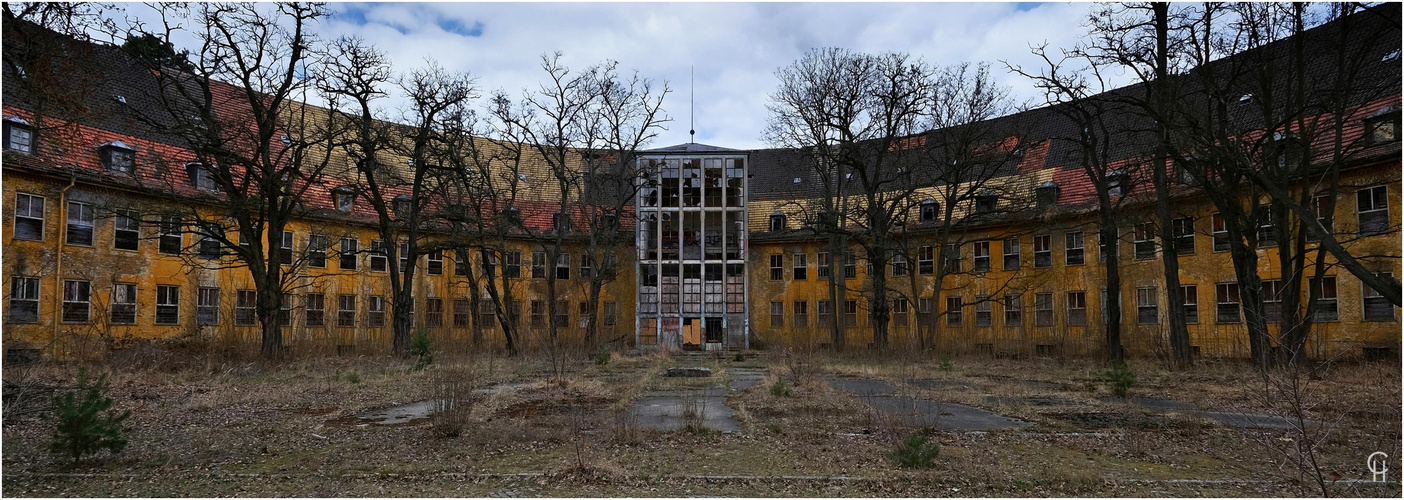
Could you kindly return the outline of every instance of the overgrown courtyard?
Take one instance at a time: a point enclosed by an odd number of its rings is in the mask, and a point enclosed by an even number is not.
[[[47,451],[53,425],[44,419],[50,399],[75,381],[77,364],[5,366],[4,496],[993,496],[1236,496],[1319,495],[1318,470],[1330,495],[1399,496],[1398,471],[1391,471],[1391,484],[1372,483],[1365,459],[1374,450],[1397,456],[1400,449],[1400,371],[1390,363],[1339,364],[1297,377],[1274,371],[1266,377],[1238,362],[1201,361],[1189,370],[1167,371],[1151,360],[1132,361],[1135,381],[1120,399],[1106,370],[1091,361],[1040,359],[901,359],[877,354],[810,354],[774,350],[739,354],[585,353],[507,357],[438,353],[433,363],[416,370],[417,360],[374,356],[291,359],[278,362],[215,360],[103,364],[90,369],[107,372],[117,410],[131,410],[129,444],[120,454],[101,453],[72,466]],[[921,435],[940,448],[929,467],[900,467],[894,449]],[[397,424],[364,417],[374,412],[425,401],[434,417],[405,413]],[[707,368],[710,377],[665,377],[669,368]],[[1315,466],[1297,461],[1303,443],[1314,445]],[[1299,388],[1290,399],[1275,390],[1294,380]]]

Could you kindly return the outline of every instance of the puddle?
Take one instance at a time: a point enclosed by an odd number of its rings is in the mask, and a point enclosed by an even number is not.
[[[1024,427],[1033,425],[1032,423],[1007,417],[982,409],[958,404],[887,396],[873,396],[863,401],[872,407],[897,418],[907,425],[929,427],[953,431],[972,431]]]
[[[673,431],[686,428],[690,421],[699,423],[704,427],[721,432],[732,433],[741,431],[740,425],[734,418],[734,411],[725,405],[723,392],[719,388],[691,393],[665,392],[652,392],[644,394],[635,402],[630,411],[642,428],[661,431]],[[689,417],[692,412],[695,416]]]
[[[862,396],[875,396],[892,394],[896,392],[897,388],[885,382],[871,379],[851,378],[830,378],[827,381],[830,386],[834,388]]]
[[[395,407],[367,412],[357,416],[357,419],[367,423],[378,425],[399,425],[412,423],[429,418],[434,413],[434,401],[428,400]]]

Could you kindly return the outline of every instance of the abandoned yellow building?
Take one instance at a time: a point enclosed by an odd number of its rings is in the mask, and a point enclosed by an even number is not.
[[[744,151],[692,143],[637,152],[643,183],[629,211],[613,215],[632,243],[609,249],[604,263],[585,257],[582,237],[566,237],[562,254],[548,260],[545,234],[572,230],[549,191],[529,188],[549,173],[522,170],[526,187],[512,203],[525,230],[505,237],[493,266],[500,286],[513,290],[511,303],[496,303],[486,294],[482,253],[473,247],[429,253],[418,264],[412,308],[415,326],[440,338],[475,339],[501,347],[503,322],[512,322],[527,347],[557,334],[577,336],[593,321],[602,340],[628,346],[725,349],[828,343],[833,324],[841,324],[850,345],[869,345],[873,338],[867,298],[874,273],[885,273],[892,298],[890,342],[896,348],[1021,355],[1086,354],[1102,348],[1106,294],[1102,266],[1106,245],[1119,245],[1122,266],[1123,342],[1130,355],[1152,356],[1166,350],[1167,300],[1152,205],[1128,180],[1114,196],[1125,201],[1118,241],[1099,243],[1094,190],[1063,139],[1069,122],[1045,107],[998,119],[1023,126],[991,194],[977,196],[964,207],[941,207],[936,184],[913,189],[902,249],[890,265],[873,270],[857,247],[831,256],[826,238],[810,229],[822,190],[803,150]],[[250,273],[189,228],[142,218],[172,205],[215,211],[219,193],[175,141],[160,133],[143,133],[127,113],[142,102],[143,69],[116,47],[94,45],[80,52],[97,82],[82,96],[83,116],[47,115],[40,99],[25,93],[12,64],[4,69],[3,272],[6,284],[3,342],[8,357],[71,352],[79,339],[97,339],[258,338]],[[291,278],[281,320],[287,346],[327,345],[344,352],[385,350],[390,346],[389,268],[371,211],[353,179],[332,175],[303,199],[304,211],[280,238]],[[1394,92],[1356,105],[1347,120],[1353,160],[1341,173],[1331,228],[1371,271],[1400,277],[1400,110],[1398,45],[1361,47],[1393,71]],[[1190,341],[1199,355],[1245,357],[1248,351],[1242,308],[1221,218],[1193,182],[1180,182],[1173,197],[1176,240]],[[1397,308],[1331,260],[1315,287],[1319,300],[1310,347],[1315,354],[1391,355],[1401,343]],[[962,214],[1019,213],[960,226],[943,253],[931,235],[944,224],[941,208]],[[1261,240],[1259,271],[1269,303],[1279,278],[1268,237]],[[585,301],[589,279],[605,268],[609,274],[596,309]],[[546,304],[548,276],[560,287],[555,304]],[[840,283],[838,299],[830,298],[830,277]]]

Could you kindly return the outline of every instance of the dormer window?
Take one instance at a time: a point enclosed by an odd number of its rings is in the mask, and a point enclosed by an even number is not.
[[[770,232],[785,230],[786,226],[785,215],[778,211],[770,215],[769,222]]]
[[[342,186],[332,190],[332,195],[335,208],[339,211],[344,212],[350,212],[353,208],[355,193],[354,189],[347,186]]]
[[[1398,131],[1401,115],[1399,109],[1391,106],[1374,113],[1365,119],[1365,140],[1368,145],[1375,145],[1398,141]]]
[[[515,207],[509,207],[502,212],[503,224],[508,228],[520,226],[522,221],[519,209]]]
[[[14,151],[29,154],[34,154],[36,150],[35,146],[33,126],[28,122],[18,117],[6,117],[3,122],[3,136],[4,142],[3,147],[5,151]]]
[[[1046,181],[1038,186],[1035,190],[1036,204],[1038,209],[1045,209],[1052,206],[1057,203],[1060,192],[1059,186],[1055,183],[1051,181]]]
[[[921,202],[919,210],[919,214],[920,222],[932,222],[937,220],[937,214],[939,210],[938,205],[934,200],[927,199]]]
[[[189,162],[185,166],[190,179],[190,183],[198,189],[215,192],[220,191],[220,186],[216,179],[212,170],[200,162]]]
[[[569,232],[571,229],[571,220],[569,214],[562,212],[557,212],[553,214],[553,226],[556,231],[561,232]]]
[[[407,195],[402,194],[396,196],[393,201],[393,210],[397,218],[408,218],[412,212],[412,199]]]
[[[977,195],[975,198],[975,209],[976,213],[988,213],[993,212],[996,210],[998,199],[997,195],[990,193]]]
[[[134,170],[134,157],[135,149],[127,145],[120,141],[113,141],[100,145],[98,149],[103,163],[109,172],[131,175]]]
[[[1107,174],[1107,183],[1108,195],[1111,197],[1119,197],[1124,195],[1128,183],[1126,173],[1119,171],[1112,171]]]

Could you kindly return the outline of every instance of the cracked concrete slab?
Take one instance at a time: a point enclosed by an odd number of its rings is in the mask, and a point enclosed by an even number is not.
[[[725,404],[723,391],[719,389],[710,389],[689,394],[674,392],[648,392],[636,400],[630,411],[640,426],[647,429],[663,431],[673,431],[686,428],[689,423],[696,423],[706,428],[727,433],[740,432],[741,426],[734,418],[735,412]]]
[[[888,395],[896,392],[897,388],[885,382],[877,380],[857,378],[830,378],[826,380],[830,386],[834,388],[862,396],[867,396]]]
[[[865,399],[865,403],[878,410],[893,416],[907,425],[929,427],[952,431],[972,431],[1011,428],[1032,427],[1032,423],[1008,417],[982,409],[959,404],[888,396],[874,396]]]

